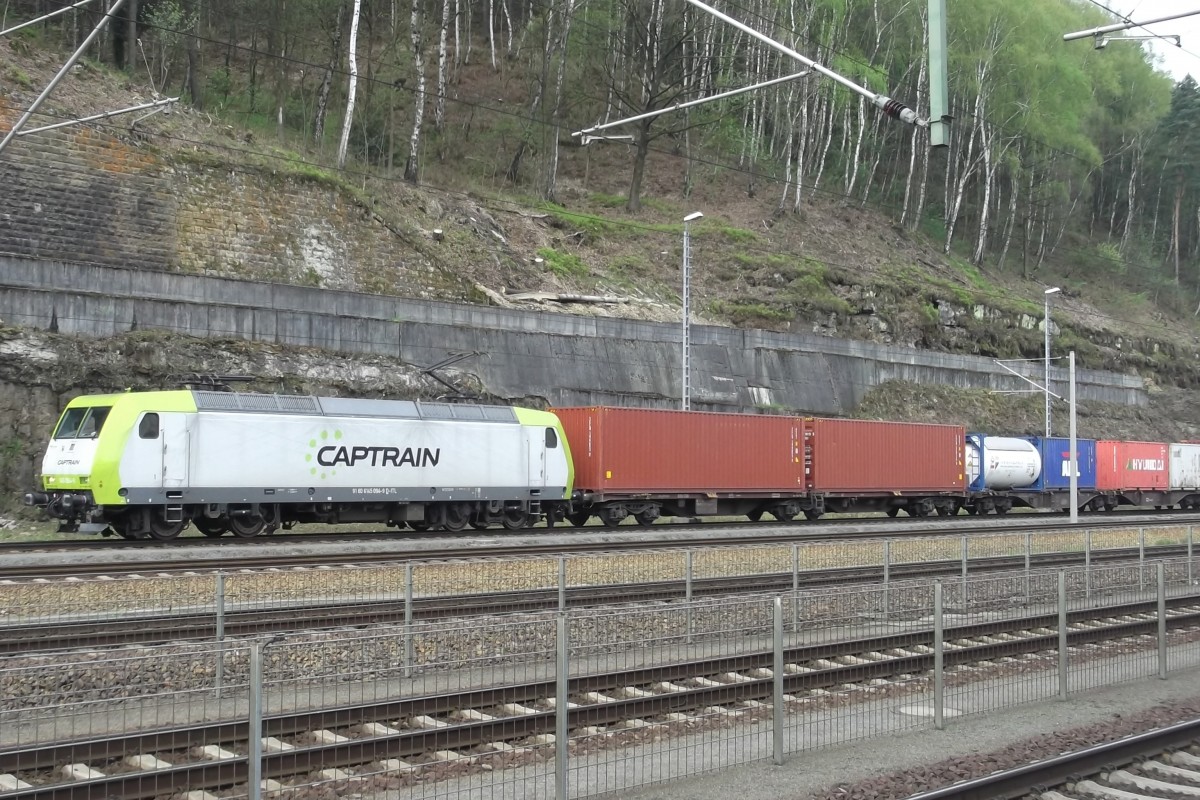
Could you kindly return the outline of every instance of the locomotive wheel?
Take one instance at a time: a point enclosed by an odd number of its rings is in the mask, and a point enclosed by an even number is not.
[[[476,530],[485,530],[489,527],[489,523],[477,517],[473,517],[469,523],[472,528]]]
[[[229,529],[237,538],[252,538],[260,534],[266,527],[266,522],[261,516],[255,515],[229,515],[228,520]]]
[[[513,531],[522,529],[528,526],[529,522],[529,516],[525,511],[518,509],[512,509],[503,511],[502,524],[506,530]]]
[[[224,519],[219,519],[201,516],[193,519],[193,524],[204,536],[212,538],[217,538],[229,531],[229,527]]]
[[[578,512],[569,513],[564,517],[573,527],[583,527],[587,523],[591,515],[588,511],[580,511]]]
[[[467,525],[471,516],[469,508],[463,504],[451,504],[445,508],[445,520],[443,524],[444,528],[448,531],[455,532],[462,531]]]
[[[998,515],[1002,515],[1007,514],[1010,509],[1009,505],[1003,504],[998,504],[995,509],[995,513]]]
[[[156,540],[166,541],[177,538],[184,529],[187,523],[183,520],[168,522],[163,517],[161,511],[155,510],[149,512],[148,524],[150,537]]]
[[[815,509],[807,509],[803,511],[805,518],[811,521],[816,521],[822,516],[822,512]]]
[[[423,520],[408,521],[408,524],[413,530],[420,532],[425,532],[431,529],[432,525],[429,521]]]

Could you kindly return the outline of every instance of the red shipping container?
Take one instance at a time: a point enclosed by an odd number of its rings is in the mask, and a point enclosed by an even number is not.
[[[610,407],[552,408],[562,422],[575,467],[575,487],[603,494],[711,493],[716,494],[783,492],[794,494],[805,492],[804,445],[805,419],[793,417]]]
[[[966,485],[964,464],[965,430],[962,426],[835,419],[810,420],[811,468],[810,484],[813,491],[828,494],[887,493],[964,493]]]
[[[1136,490],[1167,489],[1169,481],[1168,444],[1153,442],[1134,442],[1102,440],[1096,444],[1097,478],[1097,490],[1113,490],[1132,489]]]

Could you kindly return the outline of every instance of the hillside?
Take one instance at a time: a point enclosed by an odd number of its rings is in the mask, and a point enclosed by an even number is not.
[[[506,181],[514,132],[478,123],[479,104],[450,104],[446,127],[461,134],[440,160],[434,143],[417,182],[403,180],[401,170],[353,160],[339,171],[328,150],[231,107],[201,111],[180,102],[169,114],[133,115],[21,137],[0,158],[0,251],[42,259],[130,265],[391,295],[667,321],[680,319],[683,216],[700,209],[705,217],[690,226],[693,320],[704,323],[809,332],[1005,358],[1041,358],[1042,288],[1063,285],[1053,307],[1055,353],[1076,349],[1082,367],[1137,373],[1152,386],[1150,409],[1081,407],[1081,435],[1158,439],[1196,438],[1200,419],[1188,391],[1200,378],[1200,330],[1191,314],[1174,314],[1179,299],[1127,288],[1088,258],[1077,230],[1041,266],[986,259],[978,266],[955,247],[948,256],[926,230],[896,223],[894,206],[839,194],[836,181],[806,197],[800,210],[779,209],[784,184],[764,161],[752,169],[718,146],[686,160],[676,145],[649,150],[639,211],[626,210],[633,148],[613,142],[583,146],[561,139],[555,201],[538,200],[530,180]],[[361,364],[336,355],[255,347],[217,334],[201,342],[147,331],[109,342],[79,343],[20,330],[20,320],[6,320],[0,379],[12,421],[0,435],[0,487],[8,494],[31,480],[41,437],[65,398],[81,391],[160,385],[186,370],[243,370],[259,376],[258,389],[427,397],[438,390],[402,363]],[[956,422],[978,429],[1037,432],[1041,423],[1041,400],[910,386],[892,386],[876,391],[859,412],[864,416]],[[143,103],[154,95],[145,80],[88,59],[69,73],[31,125]],[[63,61],[64,52],[55,37],[44,33],[0,40],[0,129],[11,125]],[[529,104],[527,73],[478,63],[461,66],[454,94],[515,108]],[[30,354],[53,352],[45,364]]]

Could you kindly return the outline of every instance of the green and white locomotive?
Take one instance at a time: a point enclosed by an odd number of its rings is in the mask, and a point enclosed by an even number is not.
[[[82,396],[70,402],[57,424],[42,464],[42,491],[26,493],[25,504],[41,507],[61,521],[60,530],[118,534],[126,538],[173,539],[192,523],[206,535],[250,537],[301,522],[328,523],[372,522],[424,530],[439,528],[453,531],[496,524],[516,530],[541,519],[561,519],[571,495],[573,476],[569,448],[559,420],[553,413],[513,407],[186,390]]]

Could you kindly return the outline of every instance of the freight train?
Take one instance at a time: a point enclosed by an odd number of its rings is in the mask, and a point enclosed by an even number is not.
[[[988,436],[950,425],[605,407],[561,408],[545,411],[499,406],[276,395],[197,390],[86,395],[69,402],[53,431],[42,465],[42,486],[24,499],[61,521],[60,530],[170,540],[192,525],[207,536],[251,537],[301,523],[369,522],[424,531],[502,526],[513,531],[538,522],[617,525],[631,516],[645,526],[662,517],[732,516],[816,519],[827,513],[902,512],[912,516],[1005,513],[1015,507],[1062,511],[1069,509],[1068,439]],[[1200,508],[1200,444],[1078,440],[1077,499],[1082,510],[1111,510],[1121,505]]]

